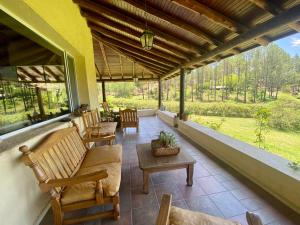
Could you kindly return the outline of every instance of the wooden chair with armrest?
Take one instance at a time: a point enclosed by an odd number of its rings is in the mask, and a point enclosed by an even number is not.
[[[203,225],[241,225],[240,223],[209,215],[204,213],[198,212],[193,211],[172,206],[171,204],[172,200],[172,196],[168,194],[164,194],[162,198],[160,207],[159,214],[156,221],[156,225],[192,225],[196,224]],[[258,215],[248,212],[246,214],[248,225],[263,225],[261,220]]]
[[[117,124],[116,122],[101,122],[101,118],[99,113],[97,109],[96,110],[92,110],[89,112],[83,112],[82,116],[84,127],[83,140],[85,144],[88,144],[94,142],[96,142],[94,143],[106,141],[104,142],[109,142],[109,144],[113,144],[113,142],[115,139],[115,135]],[[74,122],[73,123],[75,126]]]
[[[137,113],[137,109],[129,109],[121,110],[120,108],[120,125],[122,132],[124,128],[127,129],[125,128],[131,127],[136,128],[137,133],[139,130],[139,119]]]
[[[89,220],[93,220],[101,218],[110,217],[118,219],[120,214],[119,203],[119,190],[121,178],[122,150],[122,145],[102,146],[89,151],[84,145],[76,127],[72,127],[59,130],[52,133],[43,140],[39,145],[34,148],[30,149],[26,146],[22,146],[18,149],[23,153],[22,161],[32,169],[39,183],[40,189],[44,192],[48,192],[51,196],[51,202],[54,220],[55,225],[82,223]],[[114,209],[85,216],[65,219],[64,214],[68,212],[105,204],[112,204]]]

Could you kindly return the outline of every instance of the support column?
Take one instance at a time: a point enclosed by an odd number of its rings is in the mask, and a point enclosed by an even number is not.
[[[44,109],[42,97],[41,90],[39,87],[36,87],[36,92],[38,104],[40,114],[43,116],[45,115],[45,111]]]
[[[102,81],[102,94],[103,102],[106,102],[106,94],[105,87],[105,83],[106,82]]]
[[[184,112],[184,102],[185,96],[184,98],[185,92],[185,71],[182,67],[180,70],[180,95],[179,112],[179,118],[182,119],[182,116]]]
[[[160,79],[158,82],[158,109],[160,109],[162,105],[162,83],[161,85],[162,81]]]

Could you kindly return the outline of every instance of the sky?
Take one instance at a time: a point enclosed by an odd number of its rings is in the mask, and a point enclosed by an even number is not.
[[[277,44],[283,49],[291,55],[294,56],[297,54],[300,56],[300,33],[299,33],[292,35],[282,39],[275,41],[276,45]]]

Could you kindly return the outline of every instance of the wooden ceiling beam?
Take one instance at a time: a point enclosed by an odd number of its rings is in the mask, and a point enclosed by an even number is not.
[[[106,68],[107,68],[109,76],[112,77],[112,76],[109,65],[107,58],[107,56],[102,42],[100,41],[98,41],[101,51],[105,64]]]
[[[200,14],[200,15],[204,16],[209,20],[214,22],[236,33],[241,33],[247,30],[247,27],[228,17],[221,13],[198,1],[194,0],[170,0],[173,2],[178,4],[179,5],[189,9]]]
[[[96,63],[95,62],[95,67],[98,74],[99,74],[99,77],[101,80],[102,76],[102,75]]]
[[[259,24],[254,28],[253,28],[247,32],[240,35],[236,37],[224,44],[212,50],[208,53],[204,55],[199,57],[195,57],[194,59],[189,62],[182,65],[165,74],[163,78],[166,78],[176,73],[182,68],[190,67],[194,65],[194,64],[198,64],[203,62],[231,49],[238,47],[238,45],[248,42],[258,37],[262,36],[279,28],[279,27],[287,25],[295,21],[300,20],[300,4],[294,7],[263,23]]]
[[[143,62],[156,67],[162,70],[167,71],[168,71],[174,67],[170,67],[156,62],[143,57],[139,55],[137,55],[131,52],[125,51],[127,50],[122,50],[125,55],[130,56],[133,58],[138,59]]]
[[[123,67],[122,56],[123,55],[119,55],[120,65],[120,70],[122,75],[122,79],[124,76]]]
[[[47,71],[49,75],[50,73],[50,77],[51,76],[57,81],[63,82],[64,80],[64,75],[59,75],[54,71],[52,70],[52,66],[50,66],[44,65],[43,67],[46,74]]]
[[[19,72],[19,71],[23,73],[23,74],[30,79],[31,79],[32,82],[36,82],[40,80],[37,80],[36,76],[31,75],[23,66],[18,66],[17,69],[17,74],[22,76]]]
[[[179,65],[178,64],[165,59],[161,57],[155,56],[139,49],[137,48],[135,48],[126,44],[102,35],[98,33],[93,33],[93,36],[100,41],[105,41],[111,44],[111,45],[119,47],[128,51],[131,52],[135,53],[143,57],[148,58],[154,61],[156,61],[162,64],[173,67],[177,65]]]
[[[104,14],[113,18],[119,19],[121,21],[125,22],[125,23],[143,30],[145,29],[145,25],[142,18],[134,18],[134,15],[130,14],[130,16],[127,12],[119,10],[115,10],[102,4],[101,5],[96,3],[89,0],[74,0],[72,1],[76,3],[82,8],[88,10],[101,15]],[[151,29],[155,34],[156,35],[161,38],[168,42],[172,42],[175,45],[177,45],[190,51],[197,54],[201,54],[204,52],[201,48],[201,46],[199,46],[192,44],[187,41],[183,41],[180,37],[175,37],[174,35],[168,34],[168,32],[164,30],[163,30],[155,25],[149,23],[149,25]]]
[[[257,6],[265,11],[270,13],[271,14],[275,16],[280,14],[284,12],[284,10],[279,6],[272,2],[268,0],[248,0]],[[300,22],[298,21],[299,22],[295,22],[288,25],[289,27],[298,32],[300,32]]]
[[[103,44],[112,49],[116,52],[128,59],[130,61],[134,61],[141,65],[141,66],[145,68],[152,73],[157,73],[161,75],[166,73],[168,71],[170,70],[161,70],[163,69],[156,67],[158,66],[147,61],[145,62],[141,61],[141,59],[140,58],[136,58],[128,55],[125,51],[125,50],[119,48],[110,44],[110,43],[103,41]]]
[[[183,19],[167,13],[160,9],[158,9],[148,4],[146,9],[147,13],[151,14],[167,22],[194,34],[195,35],[199,37],[206,42],[215,46],[220,46],[223,42],[212,35],[204,31],[199,28],[184,21]],[[145,11],[145,5],[142,1],[132,0],[125,0],[126,2],[135,7],[140,9],[141,10]]]
[[[106,27],[109,29],[117,30],[116,29],[126,33],[127,34],[134,37],[134,38],[139,39],[142,33],[136,30],[114,21],[100,15],[95,15],[94,13],[90,12],[88,13],[84,11],[82,11],[82,15],[87,19],[87,21],[91,22],[99,26]],[[182,59],[190,59],[191,55],[186,53],[182,50],[175,48],[171,45],[167,44],[160,40],[155,35],[154,40],[154,48],[158,47],[162,49],[162,50],[172,54]]]
[[[153,48],[149,51],[144,50],[142,47],[140,42],[135,40],[133,40],[123,35],[120,35],[114,32],[99,26],[91,24],[89,24],[89,27],[93,30],[101,34],[109,37],[123,43],[131,46],[135,48],[139,49],[144,52],[148,54],[150,54],[154,56],[158,56],[168,60],[175,63],[180,64],[186,61],[167,53],[161,51],[157,49]]]
[[[240,34],[246,32],[251,28],[226,16],[218,11],[213,9],[202,3],[196,0],[172,0],[172,1],[193,11],[199,13],[199,14],[204,16],[209,20],[220,25],[221,26],[234,32]],[[258,37],[256,41],[260,44],[264,46],[268,45],[269,44],[269,40],[265,37]]]
[[[43,76],[44,75],[43,71],[41,72],[42,71],[38,70],[36,66],[31,66],[30,68],[35,72],[38,74],[42,75]]]
[[[101,81],[108,82],[133,82],[133,79],[131,78],[126,78],[122,79],[107,79],[97,80],[97,82],[103,82]],[[139,81],[155,81],[159,80],[159,76],[158,78],[154,78],[153,77],[149,78],[139,78]]]

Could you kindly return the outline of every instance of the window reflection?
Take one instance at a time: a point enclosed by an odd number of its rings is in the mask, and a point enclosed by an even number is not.
[[[63,63],[63,57],[55,54],[49,50],[41,46],[3,25],[0,25],[0,135],[34,124],[60,116],[69,112],[69,107],[67,91],[65,83],[65,69]]]

